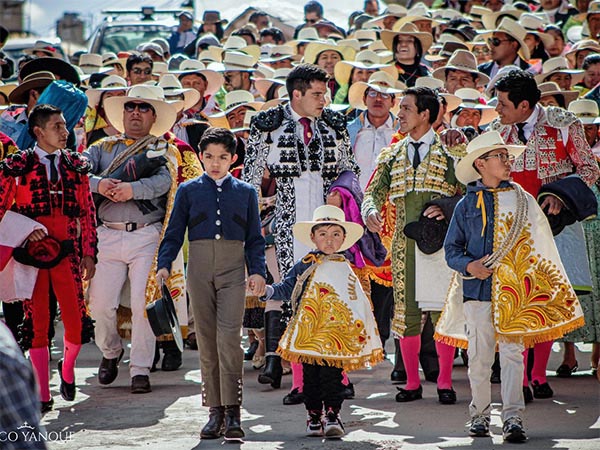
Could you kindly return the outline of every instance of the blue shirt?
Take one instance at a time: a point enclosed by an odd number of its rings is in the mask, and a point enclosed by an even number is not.
[[[465,276],[472,276],[466,270],[466,266],[471,262],[493,253],[494,229],[494,197],[492,192],[479,181],[468,184],[466,196],[460,200],[454,211],[444,243],[445,256],[447,264],[453,269]],[[463,280],[463,294],[465,298],[486,301],[491,301],[491,289],[492,275],[484,280],[480,280],[475,278]],[[478,196],[483,194],[486,216],[486,226],[483,226],[482,208],[477,208]],[[498,188],[511,188],[510,183],[502,181]]]
[[[226,177],[219,187],[207,174],[183,183],[178,188],[168,225],[158,253],[158,269],[165,268],[170,269],[183,243],[186,229],[189,241],[204,239],[218,240],[222,239],[241,241],[245,244],[245,258],[249,275],[257,274],[266,277],[265,252],[264,254],[265,242],[261,232],[257,193],[252,186],[231,176]]]

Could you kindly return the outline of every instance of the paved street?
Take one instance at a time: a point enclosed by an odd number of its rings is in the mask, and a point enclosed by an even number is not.
[[[438,404],[435,384],[424,381],[424,400],[404,404],[395,403],[395,388],[388,380],[392,365],[389,360],[371,370],[351,373],[357,394],[355,399],[344,402],[342,414],[347,433],[342,441],[328,441],[305,437],[305,413],[302,406],[283,406],[282,399],[291,384],[291,376],[284,377],[282,389],[276,390],[257,384],[257,373],[247,361],[245,374],[243,423],[247,437],[243,444],[225,444],[227,448],[245,450],[286,450],[323,448],[372,450],[381,449],[486,449],[512,446],[502,442],[498,403],[492,412],[492,437],[473,439],[468,437],[464,425],[468,419],[469,390],[466,369],[461,364],[455,367],[454,384],[459,400],[457,404],[448,406]],[[70,450],[107,449],[122,450],[136,448],[164,450],[203,449],[223,449],[223,440],[199,442],[199,431],[207,418],[207,409],[201,406],[197,352],[185,350],[183,367],[175,372],[157,372],[151,375],[153,393],[144,395],[131,395],[129,389],[128,366],[122,363],[118,379],[111,387],[100,387],[96,378],[97,368],[101,355],[93,343],[84,346],[75,375],[79,386],[76,402],[66,403],[58,394],[58,376],[55,369],[60,353],[54,353],[51,366],[53,370],[52,389],[55,401],[55,410],[45,416],[44,423],[49,431],[69,439],[50,443],[50,448]],[[524,446],[529,449],[600,449],[600,383],[590,376],[589,353],[591,345],[580,346],[577,357],[582,370],[571,379],[548,378],[556,396],[548,400],[535,400],[527,409],[525,419],[529,440]],[[549,366],[552,370],[560,364],[560,354],[554,351]],[[494,401],[499,401],[499,385],[493,385]]]

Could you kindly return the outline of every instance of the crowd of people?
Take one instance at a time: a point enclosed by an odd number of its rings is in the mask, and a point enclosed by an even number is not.
[[[57,313],[64,324],[64,352],[58,364],[61,397],[72,402],[77,394],[75,364],[82,345],[93,339],[102,353],[97,383],[108,386],[116,380],[127,346],[132,395],[151,393],[151,371],[175,371],[182,365],[182,351],[174,334],[155,335],[145,309],[169,288],[186,346],[199,351],[203,406],[209,407],[209,420],[200,431],[201,439],[242,440],[243,360],[251,360],[260,382],[279,390],[283,376],[291,373],[292,387],[282,400],[287,405],[305,403],[307,436],[343,437],[342,400],[356,396],[350,373],[382,362],[387,340],[394,339],[392,383],[398,384],[397,403],[423,399],[421,368],[425,379],[436,383],[440,404],[458,402],[452,383],[452,362],[460,354],[467,364],[471,391],[469,436],[489,436],[491,383],[501,383],[503,436],[507,442],[525,442],[524,412],[527,402],[554,397],[546,369],[566,378],[578,370],[575,342],[593,343],[590,365],[600,381],[600,221],[596,218],[600,193],[600,1],[439,0],[381,8],[377,0],[365,0],[363,10],[349,13],[347,30],[327,19],[321,4],[313,0],[305,4],[303,22],[289,36],[271,24],[271,15],[256,10],[242,26],[226,32],[220,11],[205,11],[201,19],[186,10],[169,39],[158,38],[118,53],[81,54],[67,62],[46,42],[40,41],[15,65],[0,53],[1,78],[18,77],[18,82],[0,84],[0,289],[5,324],[31,362],[39,398],[23,394],[4,429],[35,422],[54,405],[49,383],[49,359]],[[563,342],[563,361],[558,368],[547,368],[555,340]],[[19,354],[9,351],[23,377],[19,393],[33,384]],[[241,328],[249,338],[247,352],[241,348]],[[0,25],[0,50],[10,37]]]

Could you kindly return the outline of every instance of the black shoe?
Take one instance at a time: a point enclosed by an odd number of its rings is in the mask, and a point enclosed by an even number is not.
[[[174,349],[170,348],[164,350],[164,354],[161,365],[161,369],[164,371],[174,371],[180,368],[182,364],[182,353],[176,348]]]
[[[545,399],[553,397],[553,391],[547,382],[540,385],[538,381],[532,381],[533,393],[533,397],[537,399]]]
[[[117,358],[107,359],[103,357],[100,364],[99,369],[98,376],[98,380],[100,384],[105,385],[111,384],[117,378],[118,372],[118,365],[122,358],[124,354],[124,350],[122,349],[120,354]]]
[[[499,368],[496,372],[496,370],[493,370],[491,375],[490,378],[490,383],[493,384],[500,384],[501,382],[501,376]]]
[[[223,405],[218,407],[209,407],[209,420],[206,425],[202,429],[200,435],[201,439],[216,439],[222,436],[224,423],[225,409]]]
[[[304,397],[303,393],[299,392],[298,388],[295,388],[283,398],[283,404],[286,405],[293,405],[300,404],[304,402]]]
[[[63,399],[67,401],[72,401],[75,399],[76,391],[76,387],[75,382],[71,383],[67,383],[63,378],[62,373],[62,369],[63,361],[62,359],[58,361],[58,370],[61,382],[60,385],[60,393]]]
[[[244,360],[248,361],[252,360],[257,349],[259,345],[259,344],[258,340],[251,342],[248,349],[244,354]]]
[[[196,337],[196,332],[191,332],[193,333],[189,333],[186,339],[185,343],[189,349],[194,350],[198,350],[197,340]]]
[[[451,388],[452,389],[437,389],[438,397],[440,403],[443,404],[455,404],[457,400],[456,396],[456,392]]]
[[[131,393],[135,394],[139,394],[148,393],[152,391],[149,379],[149,376],[145,375],[137,375],[132,377],[131,388]]]
[[[348,385],[344,387],[343,394],[344,399],[353,399],[355,398],[355,394],[354,387],[353,383],[349,383]]]
[[[556,371],[556,373],[557,377],[566,378],[571,377],[572,374],[577,371],[578,367],[578,362],[576,361],[574,366],[570,367],[566,364],[561,364]]]
[[[53,408],[54,402],[52,398],[49,401],[45,402],[46,401],[41,401],[41,414],[44,414],[51,411]]]
[[[270,384],[274,388],[280,388],[283,370],[281,364],[281,358],[276,352],[283,332],[281,322],[282,311],[269,311],[265,313],[265,365],[261,373],[258,377],[259,384]]]
[[[419,388],[413,390],[409,390],[401,388],[397,388],[399,392],[397,393],[396,398],[396,402],[408,402],[420,399],[422,399],[422,386],[417,387]]]
[[[504,422],[503,427],[503,439],[508,442],[514,443],[518,443],[526,441],[527,437],[523,427],[521,419],[517,417],[510,417]]]
[[[437,380],[439,375],[439,371],[435,370],[424,374],[426,375],[425,376],[425,379],[428,381],[435,383],[437,383]]]
[[[524,403],[527,404],[532,402],[533,400],[533,394],[531,390],[528,386],[523,386],[523,391]]]
[[[393,384],[405,384],[407,380],[407,376],[405,371],[395,370],[394,369],[391,373],[390,378]]]
[[[225,406],[225,420],[224,418],[225,429],[224,436],[226,440],[240,440],[245,437],[245,433],[241,427],[240,406],[238,405]]]

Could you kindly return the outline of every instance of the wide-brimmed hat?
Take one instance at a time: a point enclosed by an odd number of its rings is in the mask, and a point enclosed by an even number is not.
[[[10,94],[15,90],[18,85],[17,83],[7,83],[5,84],[4,82],[0,81],[0,93],[6,97],[8,100],[10,95]]]
[[[422,47],[423,53],[425,53],[433,43],[433,37],[430,33],[420,32],[416,26],[412,23],[403,23],[401,28],[397,29],[394,25],[394,31],[386,30],[381,30],[381,40],[385,46],[387,48],[394,53],[396,51],[393,47],[394,38],[397,36],[411,36],[419,40]]]
[[[325,51],[333,51],[338,52],[343,60],[353,60],[356,53],[354,49],[348,46],[338,46],[337,44],[330,42],[312,42],[307,45],[305,49],[303,60],[306,63],[316,64],[319,55]]]
[[[382,70],[387,72],[393,76],[397,76],[397,70],[390,64],[385,64],[381,62],[381,57],[376,53],[370,50],[364,50],[356,54],[355,60],[345,61],[341,61],[336,64],[334,68],[334,76],[337,82],[341,85],[349,83],[351,74],[353,69],[356,68],[370,70]]]
[[[377,27],[382,28],[383,20],[389,17],[395,17],[399,19],[406,16],[408,12],[407,8],[401,5],[397,4],[389,4],[383,12],[378,16],[366,22],[363,26],[363,28],[368,27]]]
[[[564,54],[565,57],[576,54],[578,51],[589,50],[595,53],[600,53],[600,43],[594,40],[590,39],[581,40],[572,46],[569,51]]]
[[[167,285],[163,283],[161,287],[161,291],[162,297],[150,303],[146,307],[146,314],[150,325],[153,332],[157,337],[166,334],[172,334],[178,349],[182,352],[184,351],[183,340],[180,326],[175,307],[170,291]]]
[[[269,90],[274,83],[280,86],[285,86],[287,77],[292,70],[293,69],[287,68],[281,68],[275,70],[272,76],[265,78],[258,78],[254,79],[254,85],[256,89],[264,100],[266,98]]]
[[[501,67],[495,75],[490,80],[484,92],[487,97],[490,98],[492,97],[492,93],[494,89],[495,84],[500,78],[508,73],[513,70],[521,70],[520,67],[511,64],[511,65]]]
[[[70,82],[79,87],[81,83],[80,77],[74,66],[67,62],[61,59],[52,57],[41,57],[28,62],[19,70],[19,76],[22,80],[30,74],[43,71],[50,72],[54,75],[56,79],[61,79]]]
[[[415,82],[415,87],[426,87],[436,91],[438,96],[442,97],[445,101],[447,105],[447,112],[451,111],[457,108],[461,101],[456,95],[441,91],[444,87],[444,82],[436,78],[430,77],[419,77]]]
[[[429,49],[429,53],[424,56],[424,59],[431,62],[437,62],[445,60],[447,61],[453,54],[457,50],[469,50],[466,43],[453,41],[454,40],[448,40],[442,44],[438,43],[434,45]],[[433,52],[437,51],[437,53]]]
[[[160,61],[154,61],[153,64],[152,71],[152,75],[160,77],[162,75],[169,72],[168,65],[166,62]]]
[[[9,102],[15,104],[26,104],[28,100],[28,94],[31,89],[35,89],[46,88],[51,83],[57,79],[51,72],[43,71],[28,74],[16,88],[15,87],[9,95]]]
[[[298,44],[307,44],[313,42],[325,42],[319,35],[316,29],[312,27],[303,27],[298,33],[297,38],[286,42],[285,45],[288,45],[297,48]]]
[[[288,45],[263,45],[260,49],[260,62],[265,63],[271,63],[285,60],[287,59],[296,60],[298,59],[295,47]]]
[[[209,46],[208,50],[216,53],[221,54],[232,51],[243,53],[250,55],[257,61],[260,57],[260,47],[257,45],[248,45],[247,41],[243,37],[239,36],[229,36],[223,45],[224,46]]]
[[[85,53],[80,55],[78,67],[82,70],[84,74],[103,73],[108,72],[113,69],[109,67],[103,67],[103,59],[100,54],[90,53]]]
[[[500,21],[506,17],[511,19],[517,21],[524,12],[523,10],[517,9],[512,5],[504,4],[499,11],[490,11],[489,13],[485,13],[481,15],[481,21],[483,24],[485,29],[490,30],[494,30],[498,26]]]
[[[477,61],[474,55],[467,50],[457,49],[452,55],[445,66],[434,69],[432,76],[435,78],[445,81],[446,79],[446,70],[455,70],[467,72],[477,76],[476,82],[478,86],[483,86],[488,84],[490,80],[488,76],[478,71],[477,66]]]
[[[34,44],[34,46],[30,48],[22,50],[24,54],[32,55],[37,52],[43,53],[49,57],[56,58],[62,58],[62,56],[55,45],[46,41],[41,40],[37,40]]]
[[[184,88],[174,73],[168,73],[161,76],[158,83],[159,87],[163,88],[165,97],[182,95],[184,96],[183,105],[183,109],[184,111],[189,109],[198,103],[200,99],[200,94],[196,89],[188,88]]]
[[[541,98],[549,96],[558,95],[562,95],[565,101],[565,108],[574,100],[578,98],[579,92],[577,91],[568,90],[566,91],[561,89],[557,83],[553,82],[546,82],[538,84],[538,88],[541,94]]]
[[[326,19],[321,19],[312,25],[319,33],[321,35],[321,30],[326,30],[327,34],[326,36],[330,39],[336,38],[340,38],[342,39],[346,37],[346,34],[344,30],[337,26],[332,22]]]
[[[486,125],[492,121],[498,115],[493,106],[489,106],[478,90],[470,88],[461,88],[456,90],[455,94],[461,101],[457,108],[458,109],[478,109],[481,113],[481,118],[479,124],[481,126]]]
[[[123,78],[119,76],[115,75],[109,75],[100,82],[100,87],[87,89],[85,93],[88,99],[88,104],[91,108],[99,104],[100,98],[103,92],[114,91],[126,91],[128,88],[127,81]]]
[[[541,83],[553,74],[559,73],[563,73],[571,75],[571,87],[583,80],[584,74],[584,70],[576,69],[572,69],[569,67],[568,60],[564,57],[561,56],[557,57],[551,58],[542,64],[542,73],[534,76],[537,83]]]
[[[109,67],[115,65],[120,65],[122,68],[124,72],[126,68],[126,58],[120,58],[113,52],[109,52],[102,54],[102,65],[106,67]]]
[[[593,100],[587,99],[578,99],[570,103],[568,107],[568,111],[576,115],[584,125],[600,124],[600,110],[597,103]]]
[[[219,24],[217,23],[224,24],[225,24],[229,21],[225,19],[221,19],[220,12],[221,11],[211,10],[206,10],[203,14],[202,20],[199,21],[200,24],[206,24],[204,23],[211,24]]]
[[[370,76],[368,82],[356,82],[351,85],[348,94],[348,100],[350,105],[354,108],[364,110],[368,108],[364,102],[364,93],[369,88],[381,93],[397,95],[402,93],[407,88],[405,84],[399,81],[385,72],[376,72]]]
[[[530,13],[523,13],[519,18],[518,22],[529,34],[533,34],[538,36],[546,49],[551,46],[554,42],[554,36],[548,33],[542,31],[547,23],[548,22],[538,15]]]
[[[229,51],[224,53],[224,57],[222,63],[222,70],[216,70],[219,71],[238,71],[253,72],[257,69],[254,67],[258,59],[248,54],[233,51]]]
[[[213,70],[207,69],[203,63],[197,60],[189,59],[181,62],[178,70],[170,72],[177,75],[180,81],[185,76],[191,74],[200,74],[206,78],[207,82],[207,87],[204,95],[212,95],[218,91],[224,82],[223,75]]]
[[[225,109],[217,113],[211,115],[210,117],[216,118],[223,117],[238,108],[244,106],[258,111],[260,111],[265,102],[256,101],[251,93],[245,90],[235,90],[227,93],[225,96]]]
[[[47,234],[44,238],[38,241],[28,241],[24,247],[17,247],[13,249],[13,258],[19,263],[35,267],[39,269],[49,269],[58,265],[63,258],[75,252],[75,249],[73,240],[65,240],[61,241]]]
[[[395,23],[393,27],[393,31],[398,31],[407,23],[413,23],[416,21],[420,21],[427,20],[432,22],[432,26],[436,26],[441,24],[445,21],[439,19],[435,19],[432,17],[431,10],[422,2],[418,2],[408,10],[406,15],[402,17]]]
[[[506,149],[512,155],[516,157],[520,155],[525,150],[526,146],[522,145],[507,145],[498,131],[488,131],[473,139],[467,146],[467,153],[458,163],[456,167],[456,176],[459,181],[465,185],[471,182],[478,180],[481,176],[473,166],[474,161],[485,154],[496,149]]]
[[[518,42],[520,46],[519,53],[523,59],[527,60],[530,59],[530,52],[525,40],[527,32],[518,22],[508,17],[504,17],[496,28],[482,33],[487,36],[491,36],[495,32],[501,32],[510,36]]]
[[[364,233],[363,227],[357,223],[346,221],[344,211],[332,205],[324,205],[314,209],[312,221],[307,221],[297,222],[293,227],[293,232],[294,238],[310,248],[314,248],[315,246],[311,239],[311,232],[314,226],[325,224],[338,225],[345,229],[346,234],[344,241],[339,250],[340,252],[348,249],[362,237]]]
[[[175,122],[177,117],[178,106],[176,102],[172,103],[165,101],[164,92],[161,87],[142,84],[132,86],[128,91],[126,96],[120,96],[108,98],[104,103],[104,107],[107,118],[114,128],[120,132],[124,132],[123,115],[125,103],[132,101],[148,103],[153,107],[156,113],[156,119],[149,133],[150,134],[159,137],[171,129]]]
[[[355,39],[358,41],[361,48],[365,48],[373,42],[378,40],[378,30],[372,29],[358,29],[347,37],[351,39]]]

